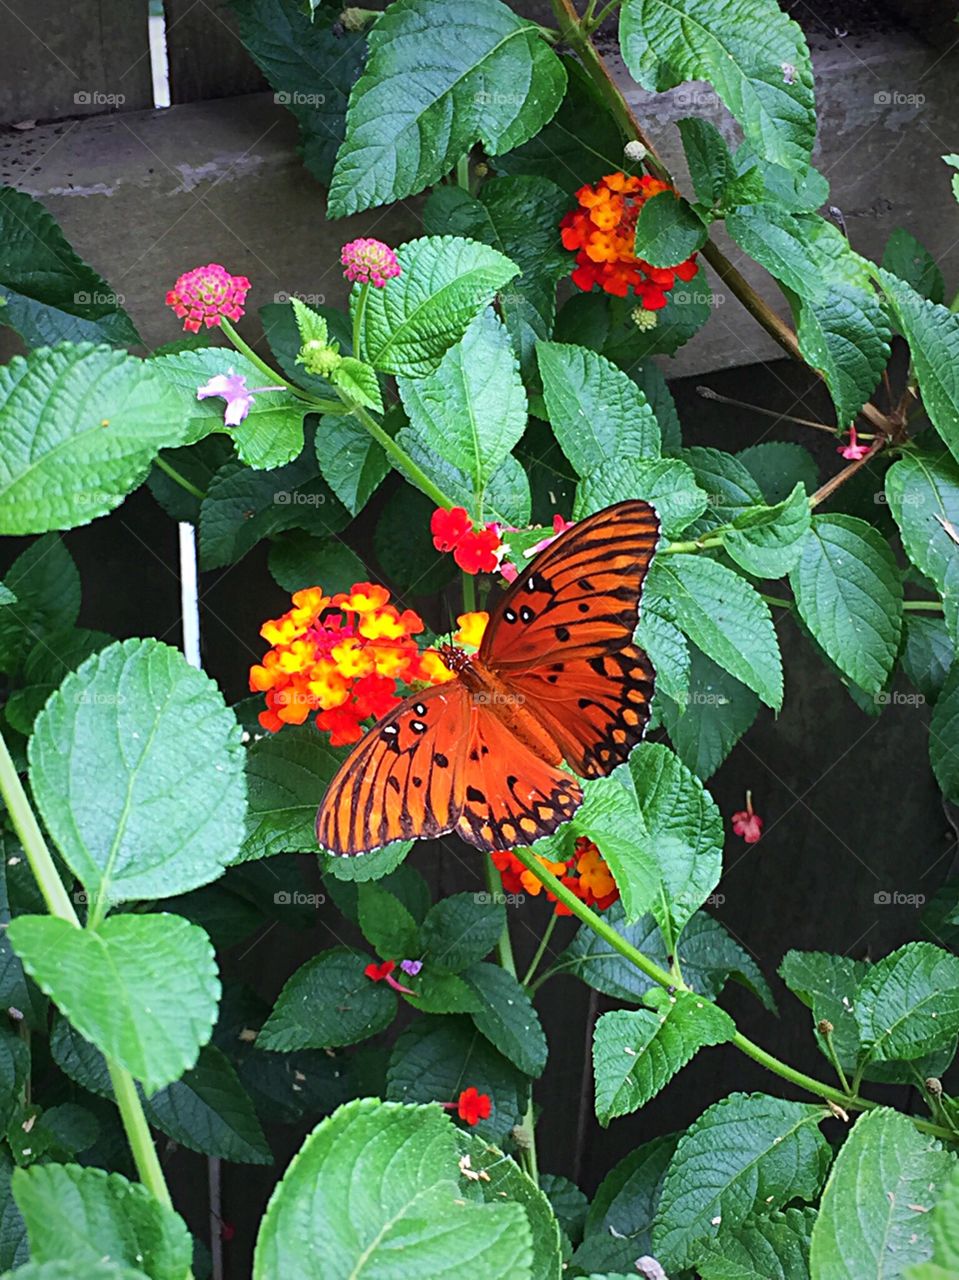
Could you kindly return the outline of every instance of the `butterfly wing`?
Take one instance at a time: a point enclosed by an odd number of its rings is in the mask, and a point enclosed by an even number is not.
[[[400,839],[437,836],[453,830],[462,810],[463,774],[472,731],[471,697],[458,679],[410,696],[375,724],[344,761],[328,789],[317,814],[316,831],[319,844],[336,855],[360,854]]]
[[[548,730],[569,765],[585,778],[606,775],[626,758],[645,732],[653,690],[653,671],[644,653],[632,643],[643,584],[659,536],[659,520],[647,502],[635,500],[617,504],[579,522],[548,546],[514,582],[491,617],[479,656],[523,700],[524,707]]]

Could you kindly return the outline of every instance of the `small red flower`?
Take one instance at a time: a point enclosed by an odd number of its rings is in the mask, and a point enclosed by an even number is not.
[[[471,574],[496,571],[503,551],[499,526],[490,522],[484,528],[475,530],[466,510],[460,506],[448,510],[441,508],[436,509],[431,518],[431,531],[435,548],[443,552],[452,552],[456,563],[463,571]]]
[[[466,510],[460,506],[446,510],[438,507],[433,513],[430,524],[434,545],[437,550],[443,552],[453,551],[459,542],[472,528],[472,523]]]
[[[458,1116],[471,1127],[490,1116],[492,1108],[491,1098],[488,1094],[480,1093],[475,1086],[471,1086],[460,1093],[456,1106]]]
[[[233,276],[220,264],[209,264],[194,269],[181,275],[166,296],[166,302],[184,322],[184,329],[197,334],[203,324],[208,328],[220,325],[222,319],[238,320],[243,316],[246,295],[251,287],[251,282],[244,276]]]
[[[396,967],[395,961],[391,960],[387,960],[379,964],[372,962],[365,967],[364,971],[364,975],[375,982],[381,981],[387,979]]]
[[[753,811],[751,792],[747,790],[746,797],[746,809],[733,814],[731,820],[734,833],[742,837],[747,844],[752,844],[760,841],[764,820]]]
[[[866,456],[869,451],[869,446],[859,442],[855,426],[851,425],[849,429],[849,439],[848,443],[837,447],[837,451],[846,459],[857,461]]]

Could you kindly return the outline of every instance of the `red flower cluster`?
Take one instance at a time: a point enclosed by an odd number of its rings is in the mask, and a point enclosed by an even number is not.
[[[306,589],[292,595],[293,608],[277,619],[265,622],[260,633],[273,647],[250,671],[250,689],[266,694],[267,709],[259,714],[261,726],[275,732],[285,724],[301,724],[315,711],[317,728],[331,733],[331,745],[338,746],[359,740],[364,719],[381,717],[398,703],[397,682],[440,683],[453,677],[435,649],[420,651],[413,636],[425,627],[413,610],[400,611],[389,602],[389,592],[381,586],[359,582],[348,592],[327,597],[319,586]]]
[[[501,541],[501,528],[493,522],[480,529],[476,529],[466,510],[460,506],[449,509],[437,508],[431,518],[431,531],[435,548],[442,552],[452,552],[456,563],[463,571],[472,574],[495,571],[498,567],[505,548]]]
[[[651,197],[673,189],[665,183],[651,176],[635,177],[615,173],[604,176],[598,183],[581,187],[576,194],[579,208],[564,215],[560,223],[564,247],[577,252],[573,282],[582,290],[589,291],[596,285],[609,294],[625,298],[631,287],[645,310],[652,311],[663,308],[676,280],[691,281],[698,270],[694,254],[684,262],[669,268],[655,267],[635,256],[636,221],[643,204]]]
[[[537,854],[538,860],[586,905],[603,911],[619,898],[619,889],[601,853],[595,844],[586,837],[579,837],[575,843],[573,856],[565,861],[553,861]],[[493,852],[491,856],[501,875],[505,892],[537,895],[544,889],[541,882],[512,852]],[[555,895],[546,889],[547,900],[555,902],[555,915],[572,915],[570,908],[556,900]]]

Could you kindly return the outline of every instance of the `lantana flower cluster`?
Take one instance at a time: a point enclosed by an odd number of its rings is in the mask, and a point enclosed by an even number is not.
[[[698,269],[695,254],[682,263],[667,268],[655,267],[635,256],[636,223],[641,208],[649,198],[674,189],[652,176],[635,177],[616,172],[605,176],[593,185],[584,185],[576,193],[579,208],[568,212],[559,223],[564,247],[576,252],[576,266],[571,279],[582,290],[589,291],[596,285],[605,292],[625,298],[631,288],[645,311],[655,311],[664,307],[677,279],[687,282],[693,279]]]
[[[536,855],[543,867],[554,875],[586,905],[604,911],[619,898],[619,889],[605,860],[595,843],[586,837],[579,837],[575,842],[573,855],[565,861],[554,861],[542,855]],[[511,851],[491,853],[492,860],[500,872],[505,893],[535,895],[545,890],[543,884]],[[554,914],[561,916],[572,915],[571,909],[557,900],[554,894],[546,888],[547,899],[555,903]]]
[[[397,610],[384,587],[361,581],[348,592],[328,595],[318,585],[293,594],[291,609],[278,618],[265,622],[260,633],[272,646],[261,662],[250,669],[250,689],[266,695],[266,709],[258,715],[261,726],[274,733],[286,724],[302,724],[315,712],[317,728],[330,733],[333,747],[357,741],[363,734],[363,720],[381,717],[399,703],[398,684],[441,683],[452,676],[435,649],[419,649],[415,637],[425,626],[414,610]]]
[[[173,288],[167,292],[166,302],[184,322],[183,329],[196,334],[203,327],[218,327],[223,319],[239,320],[244,313],[244,304],[252,283],[246,276],[231,275],[221,264],[207,264],[184,273],[177,280]]]
[[[454,507],[450,509],[436,508],[431,518],[431,531],[435,548],[442,552],[452,552],[456,564],[466,573],[494,572],[498,567],[507,548],[503,542],[501,526],[491,522],[477,529],[465,508]]]

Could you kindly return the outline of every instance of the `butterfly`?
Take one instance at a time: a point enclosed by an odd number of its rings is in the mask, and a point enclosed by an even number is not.
[[[476,655],[446,644],[439,652],[455,678],[407,698],[374,725],[339,768],[317,813],[316,831],[319,844],[334,855],[349,856],[367,852],[399,839],[433,837],[452,832],[488,852],[529,844],[551,833],[572,817],[584,797],[579,780],[560,767],[563,763],[586,780],[609,774],[642,738],[649,716],[654,674],[646,655],[633,643],[642,588],[659,536],[659,520],[649,503],[630,499],[575,523],[541,551],[510,586],[492,613]]]

